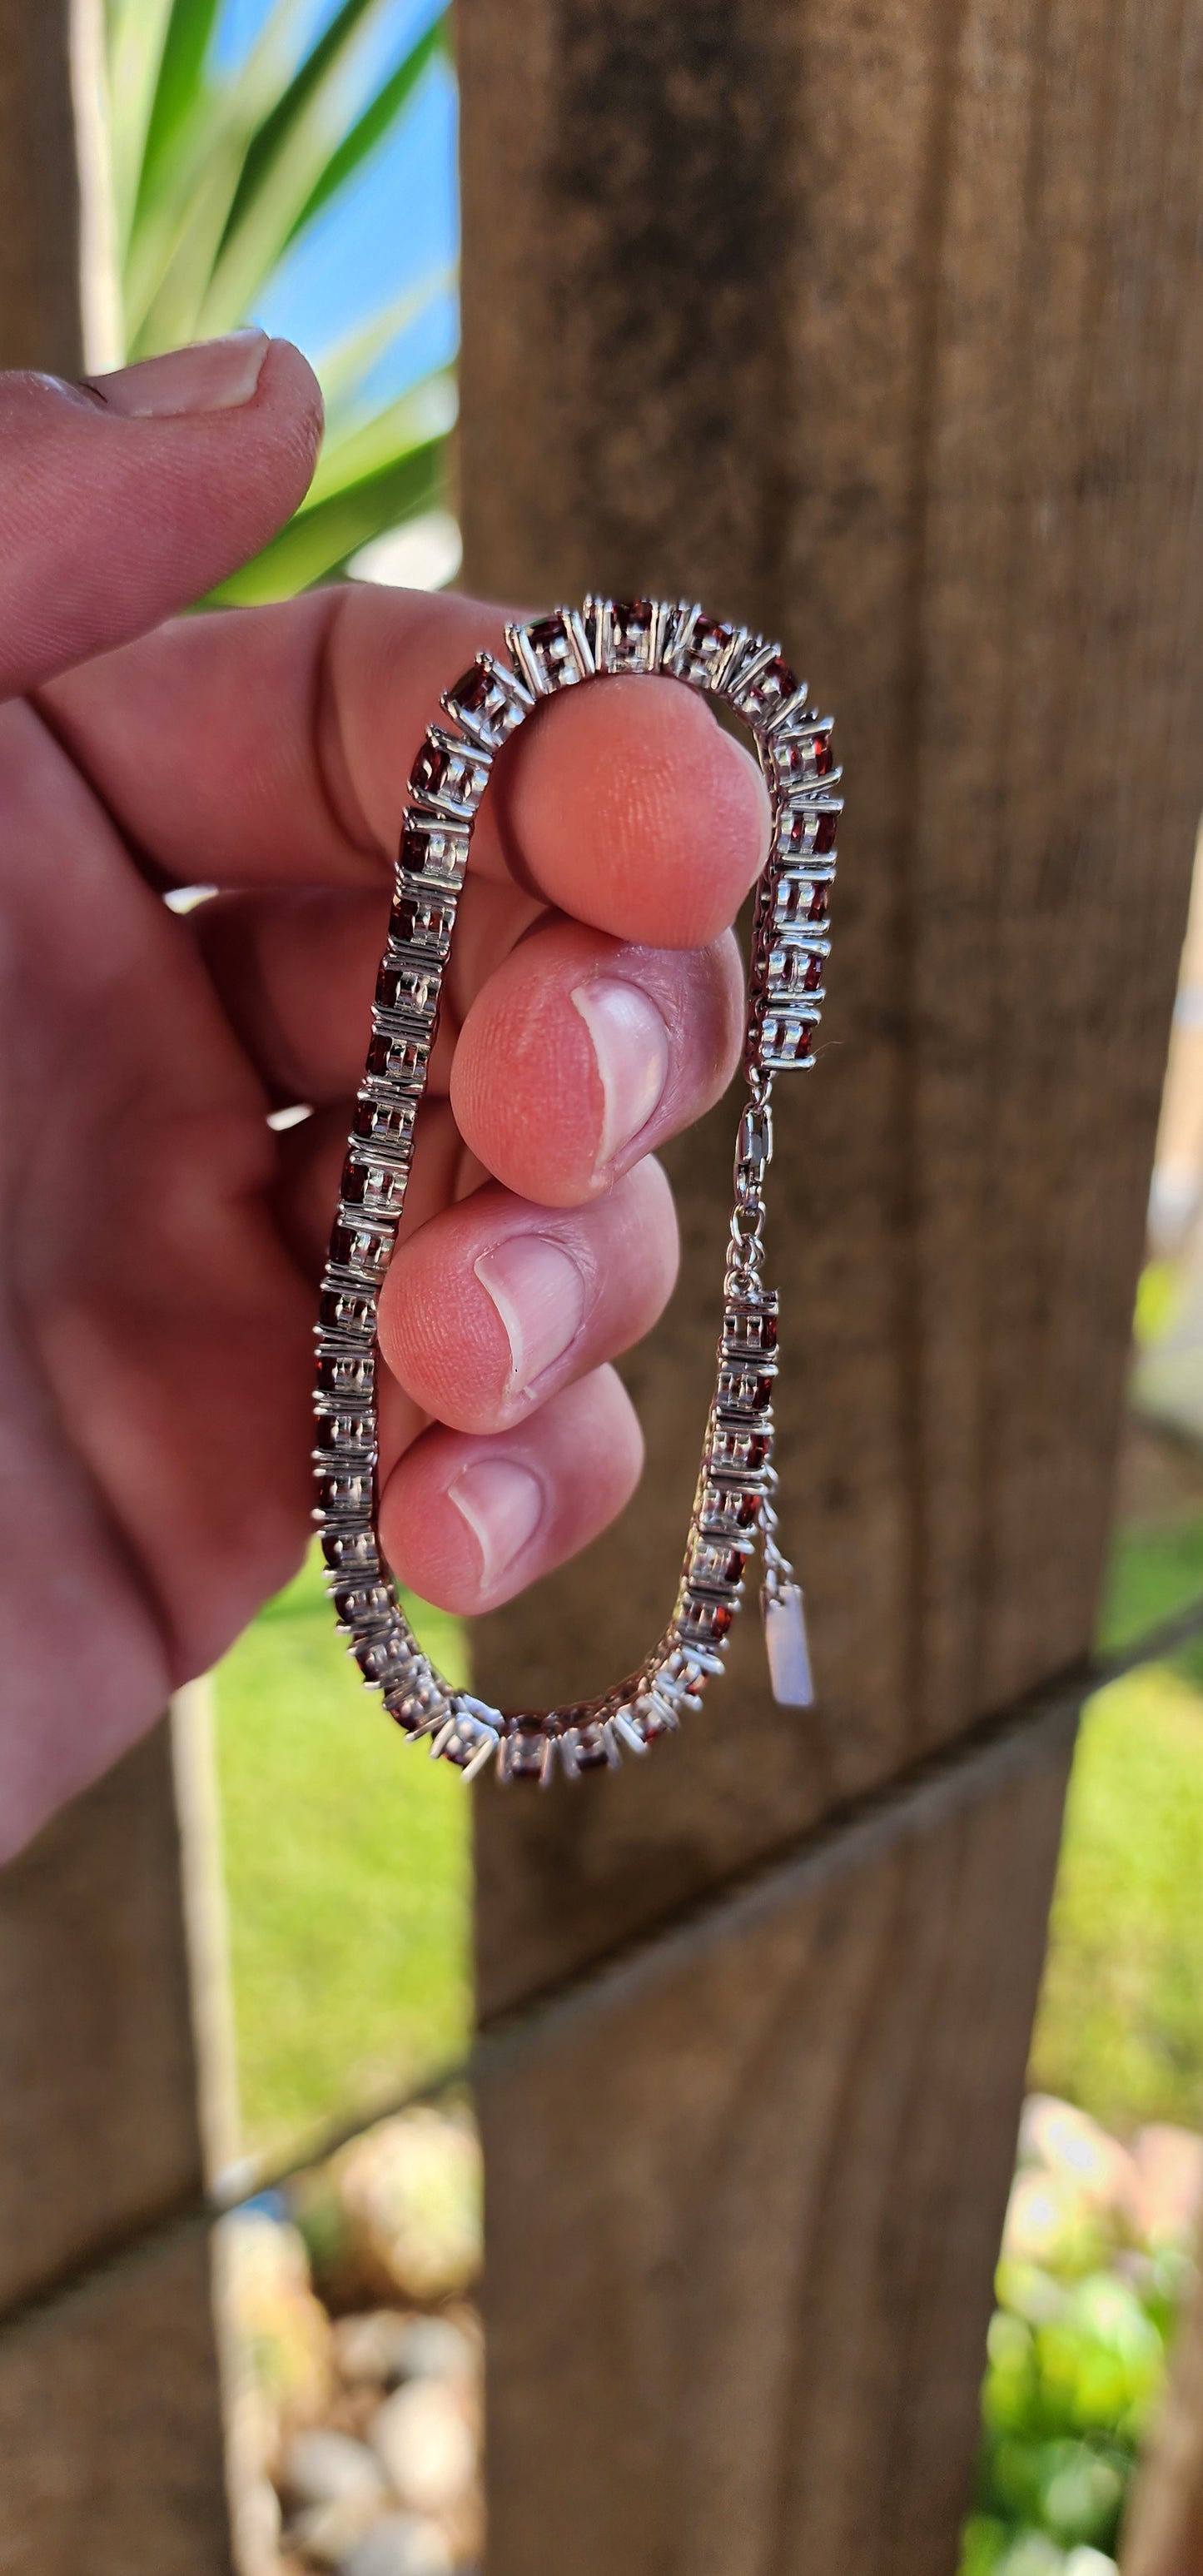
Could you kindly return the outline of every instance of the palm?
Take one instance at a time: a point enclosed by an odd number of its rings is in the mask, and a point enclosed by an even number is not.
[[[55,1641],[51,1696],[85,1693],[91,1726],[116,1743],[127,1725],[132,1675],[152,1700],[211,1659],[295,1560],[305,1513],[305,1360],[310,1298],[270,1211],[274,1155],[262,1085],[225,1019],[189,929],[155,895],[86,781],[31,708],[20,704],[0,718],[0,778],[6,815],[7,998],[3,1017],[10,1127],[5,1160],[5,1225],[16,1269],[9,1362],[23,1402],[17,1465],[27,1508],[15,1521],[16,1547],[30,1551],[26,1579],[9,1593],[16,1618],[50,1626]]]

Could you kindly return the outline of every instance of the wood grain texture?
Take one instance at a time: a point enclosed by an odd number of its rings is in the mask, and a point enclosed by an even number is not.
[[[1082,1653],[1091,1631],[1156,1109],[1203,775],[1199,474],[1203,337],[1196,243],[1203,214],[1203,15],[1195,0],[1020,0],[836,0],[533,0],[518,20],[496,0],[460,0],[465,242],[463,489],[468,579],[485,590],[535,601],[606,585],[690,591],[779,633],[837,714],[849,789],[825,1039],[816,1074],[781,1094],[769,1257],[783,1289],[782,1519],[809,1588],[821,1706],[813,1725],[771,1707],[752,1623],[691,1738],[584,1790],[480,1799],[481,1978],[486,2013],[555,1979]],[[670,1316],[628,1368],[650,1442],[645,1487],[621,1531],[481,1631],[480,1681],[507,1703],[579,1693],[627,1668],[659,1630],[675,1584],[713,1352],[731,1110],[672,1152],[686,1255]]]
[[[835,714],[849,783],[824,1042],[814,1078],[780,1089],[769,1262],[783,1289],[782,1520],[808,1586],[821,1702],[812,1721],[771,1707],[751,1618],[704,1717],[645,1765],[545,1796],[485,1791],[477,1803],[479,1993],[485,2019],[574,1976],[1083,1656],[1091,1634],[1162,1069],[1203,779],[1203,594],[1198,487],[1203,419],[1203,5],[1189,0],[661,0],[460,0],[465,245],[462,476],[468,581],[527,602],[603,588],[689,593],[778,634]],[[1063,1778],[1055,1761],[644,1992],[626,1991],[605,2020],[549,2016],[547,2048],[486,2079],[492,2576],[568,2566],[586,2576],[951,2576],[965,2498],[990,2295],[1058,1827]],[[648,1434],[648,1475],[622,1530],[481,1630],[480,1683],[506,1705],[578,1695],[631,1666],[659,1631],[674,1589],[713,1355],[731,1110],[672,1151],[686,1257],[676,1302],[627,1370]]]
[[[201,2189],[201,2167],[169,1746],[166,1725],[62,1815],[0,1876],[0,2310]]]
[[[79,282],[79,208],[71,92],[69,0],[0,0],[0,368],[41,368],[76,376],[84,363]]]
[[[162,2246],[128,2250],[111,2270],[16,2321],[11,2310],[200,2190],[201,2170],[182,1920],[179,1851],[166,1724],[94,1789],[72,1805],[0,1879],[0,2312],[0,2557],[5,2576],[229,2576],[219,2393],[205,2238],[199,2229]],[[80,371],[79,204],[70,93],[68,0],[0,0],[0,366]]]
[[[1122,2576],[1199,2576],[1203,2568],[1203,2290],[1197,2280],[1178,2330],[1171,2357],[1168,2382],[1150,2433],[1124,2517],[1120,2551]]]
[[[0,2576],[232,2576],[226,2522],[206,2233],[199,2225],[140,2253],[49,2309],[0,2334],[0,2431],[4,2508],[0,2521]]]
[[[1058,1834],[1064,1759],[1060,1759],[672,1975],[623,2009],[600,2013],[481,2086],[488,2197],[487,2339],[490,2441],[490,2576],[565,2568],[590,2576],[943,2576],[952,2568],[974,2441],[992,2265],[1010,2179],[1023,2070]]]

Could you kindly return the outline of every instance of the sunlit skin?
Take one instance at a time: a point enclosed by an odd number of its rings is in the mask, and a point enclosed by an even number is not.
[[[458,598],[341,586],[280,607],[164,622],[263,543],[302,497],[320,438],[320,398],[303,359],[272,343],[252,399],[223,411],[160,419],[118,417],[86,394],[32,377],[0,378],[0,943],[5,1295],[0,1336],[0,1505],[5,1573],[0,1639],[0,1854],[9,1854],[152,1723],[172,1687],[209,1666],[300,1559],[309,1534],[309,1393],[315,1288],[363,1051],[407,773],[440,691],[503,629],[499,612]],[[475,838],[402,1235],[382,1303],[382,1538],[399,1576],[442,1605],[468,1614],[506,1597],[583,1545],[622,1508],[640,1472],[639,1430],[610,1361],[650,1326],[670,1292],[677,1253],[671,1197],[652,1150],[712,1102],[734,1070],[743,1008],[731,919],[766,852],[768,807],[754,764],[677,684],[615,680],[569,693],[531,720],[499,762]],[[452,1488],[481,1459],[527,1468],[538,1511],[501,1571]],[[634,989],[664,1060],[628,1066],[607,1092],[591,1033],[589,996],[600,983]],[[521,1389],[512,1334],[556,1341],[555,1301],[525,1315],[531,1237],[558,1249],[573,1301],[566,1348]],[[616,1100],[663,1088],[637,1132],[613,1146]],[[200,884],[221,890],[190,912],[173,913],[163,892]],[[267,1112],[300,1102],[313,1115],[276,1133]]]

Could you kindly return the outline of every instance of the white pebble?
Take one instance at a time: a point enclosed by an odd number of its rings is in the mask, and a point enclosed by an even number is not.
[[[379,2410],[370,2429],[370,2439],[398,2497],[419,2512],[440,2513],[457,2503],[471,2484],[475,2468],[475,2444],[472,2431],[454,2391],[442,2381],[416,2378],[396,2391]]]

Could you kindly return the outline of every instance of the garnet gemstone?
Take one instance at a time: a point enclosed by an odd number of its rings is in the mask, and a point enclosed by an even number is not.
[[[828,885],[819,882],[812,888],[810,902],[806,912],[806,918],[812,922],[824,922],[829,918],[830,890]]]
[[[575,668],[575,658],[572,652],[565,620],[561,616],[553,615],[536,621],[527,630],[531,649],[550,674],[570,664]]]
[[[821,987],[825,962],[820,956],[811,954],[807,959],[805,973],[802,979],[802,990],[809,992],[815,992]]]
[[[752,680],[746,694],[747,704],[759,711],[765,711],[783,703],[795,694],[799,684],[795,673],[781,655],[776,655]]]
[[[764,1352],[772,1352],[778,1347],[779,1321],[776,1311],[770,1307],[752,1309],[735,1304],[725,1311],[724,1338],[733,1345],[740,1344]]]
[[[725,1638],[733,1625],[734,1609],[732,1605],[706,1598],[697,1598],[688,1595],[684,1624],[718,1640]]]
[[[410,874],[421,875],[424,871],[427,863],[429,844],[427,835],[408,822],[402,832],[400,846],[400,863]]]
[[[833,766],[831,744],[831,734],[828,730],[815,735],[812,747],[813,765],[816,776],[826,776]]]
[[[780,860],[785,864],[802,860],[807,856],[826,857],[834,850],[839,816],[835,811],[817,813],[805,807],[791,807],[783,814],[777,828],[776,851]]]
[[[362,1139],[371,1140],[383,1137],[398,1142],[404,1141],[412,1121],[412,1111],[408,1114],[399,1107],[373,1100],[357,1100],[353,1121],[353,1133]]]
[[[613,602],[611,629],[615,649],[618,653],[642,656],[653,622],[653,604],[648,600],[629,600]]]
[[[357,1297],[345,1289],[324,1288],[321,1294],[319,1308],[319,1321],[323,1330],[333,1333],[362,1333],[369,1336],[373,1329],[373,1317],[370,1299]]]
[[[418,1084],[423,1073],[424,1061],[422,1049],[416,1039],[377,1034],[372,1039],[367,1058],[367,1074],[375,1079]]]
[[[447,696],[453,705],[467,714],[480,715],[486,708],[491,693],[496,685],[494,675],[483,662],[478,661],[455,682]]]
[[[737,1591],[744,1578],[744,1557],[740,1550],[733,1548],[723,1551],[712,1543],[709,1549],[699,1552],[695,1558],[690,1580],[700,1586],[713,1581]]]
[[[411,773],[410,785],[416,794],[434,796],[442,792],[451,767],[451,756],[443,746],[427,741],[418,754]]]
[[[717,622],[705,616],[695,619],[689,638],[689,650],[699,656],[713,662],[718,660],[731,643],[735,631],[730,625]]]

